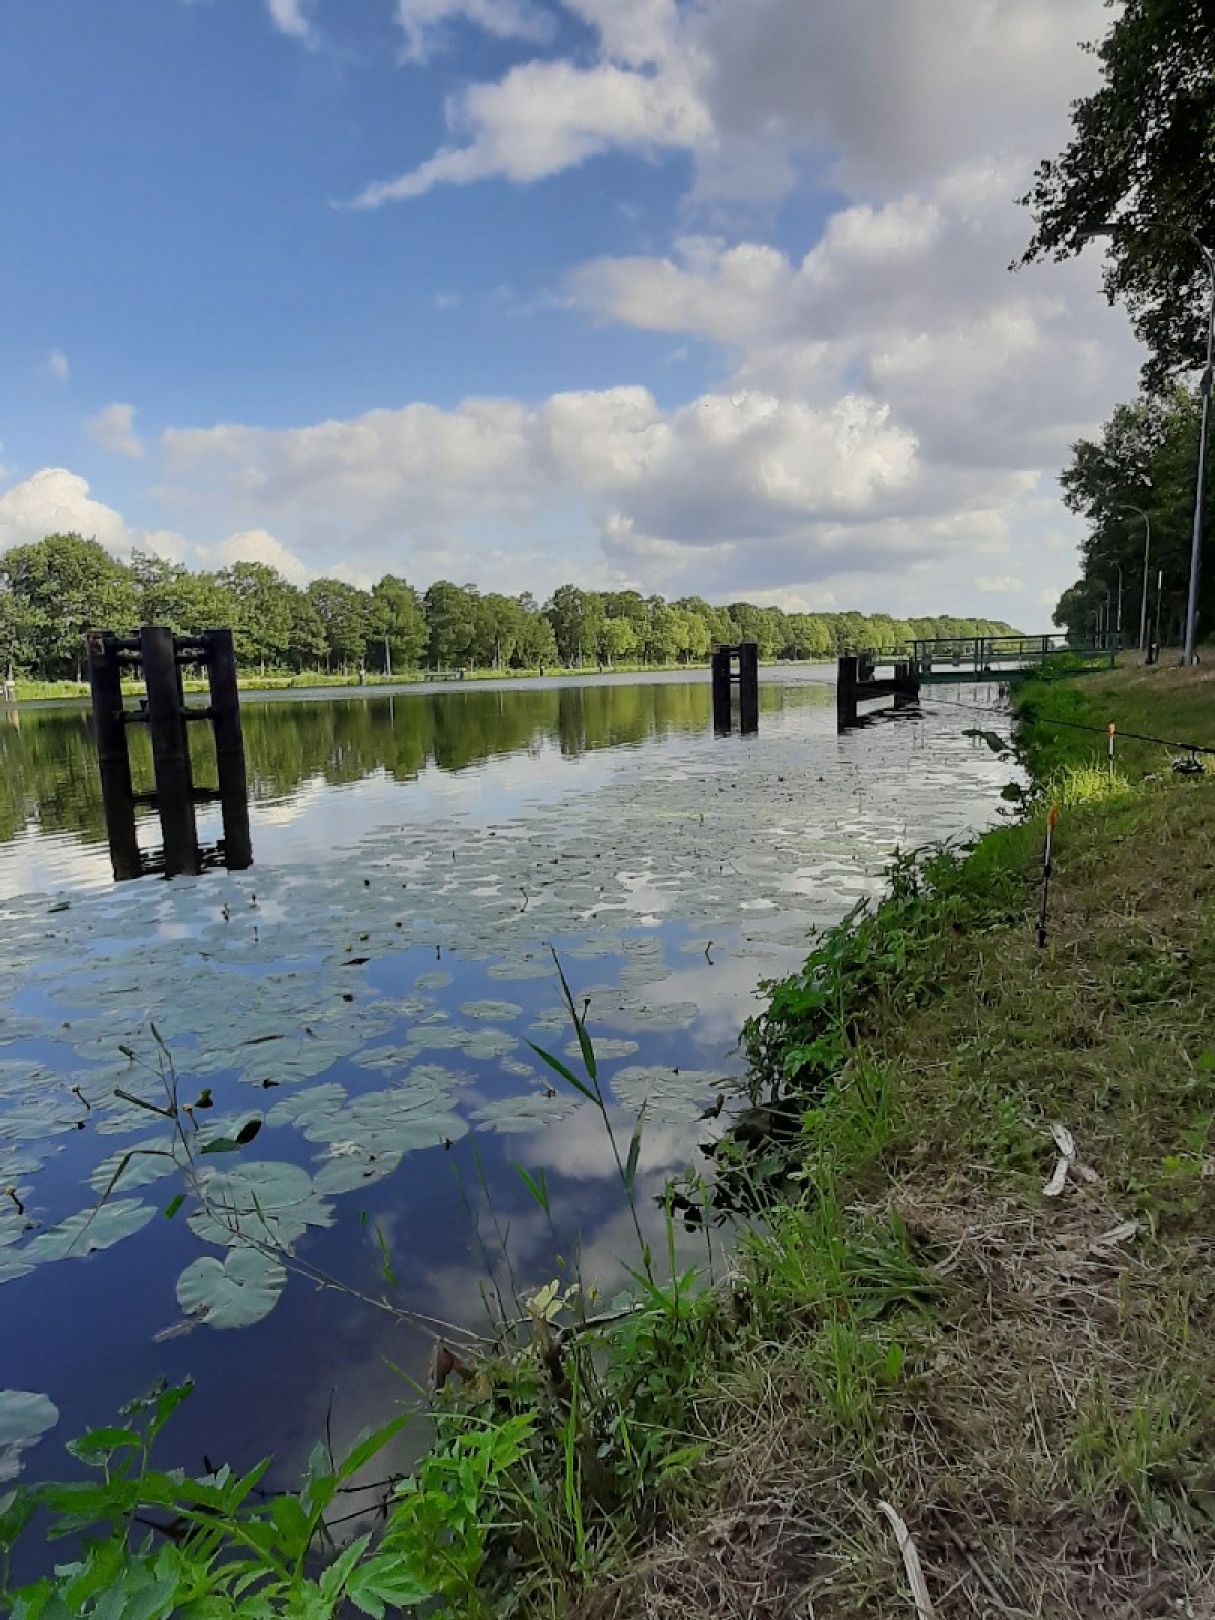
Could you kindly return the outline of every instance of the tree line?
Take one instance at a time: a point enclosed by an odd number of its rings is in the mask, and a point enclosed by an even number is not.
[[[1145,579],[1150,620],[1155,620],[1159,585],[1161,642],[1181,639],[1187,597],[1198,472],[1201,392],[1188,381],[1205,365],[1209,311],[1215,289],[1215,34],[1209,0],[1126,0],[1095,52],[1101,72],[1098,87],[1072,107],[1072,137],[1060,155],[1041,162],[1025,202],[1037,225],[1024,261],[1069,258],[1097,236],[1106,246],[1104,278],[1107,297],[1124,305],[1146,352],[1140,396],[1117,407],[1097,439],[1077,441],[1062,479],[1066,503],[1089,522],[1081,577],[1061,598],[1054,617],[1076,643],[1090,639],[1099,618],[1114,627],[1121,588],[1124,641],[1138,641]],[[1215,570],[1207,560],[1198,601],[1198,631],[1215,625]]]
[[[1066,505],[1087,519],[1089,530],[1081,547],[1082,577],[1062,595],[1053,617],[1076,644],[1091,643],[1098,623],[1116,632],[1121,608],[1122,641],[1129,645],[1139,645],[1146,582],[1146,630],[1164,644],[1178,644],[1183,638],[1188,589],[1200,417],[1200,403],[1193,390],[1178,386],[1117,406],[1096,440],[1078,440],[1061,478]],[[1215,623],[1215,569],[1200,575],[1199,625]]]
[[[943,617],[904,619],[856,613],[789,613],[740,601],[719,607],[693,595],[673,601],[635,591],[593,591],[562,584],[542,606],[527,591],[514,597],[440,579],[422,591],[389,573],[367,591],[331,577],[298,588],[267,564],[245,560],[214,572],[195,571],[155,555],[136,553],[128,565],[115,558],[94,540],[74,534],[56,534],[0,554],[0,666],[43,680],[81,677],[83,636],[89,628],[126,629],[138,624],[165,624],[181,635],[226,625],[235,632],[240,663],[267,672],[372,672],[390,675],[449,668],[537,669],[625,664],[680,665],[705,661],[713,645],[755,640],[764,659],[827,659],[846,647],[901,647],[915,637],[1009,633],[1010,627],[996,620]]]

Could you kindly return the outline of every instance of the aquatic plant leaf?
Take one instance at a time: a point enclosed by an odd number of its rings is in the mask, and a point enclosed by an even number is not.
[[[505,1031],[493,1029],[480,1029],[472,1032],[467,1032],[466,1037],[460,1044],[468,1057],[479,1060],[488,1060],[505,1056],[518,1046],[518,1038]]]
[[[205,1241],[222,1246],[238,1242],[242,1237],[288,1245],[300,1238],[309,1226],[330,1227],[334,1218],[333,1209],[316,1194],[310,1174],[296,1164],[273,1161],[242,1161],[220,1170],[209,1171],[201,1181],[203,1204],[189,1216],[189,1228]]]
[[[678,1124],[694,1122],[723,1083],[721,1075],[710,1071],[668,1069],[657,1066],[634,1065],[617,1071],[610,1079],[610,1087],[618,1103],[631,1112],[638,1113],[644,1108],[650,1123]]]
[[[178,1166],[174,1153],[175,1143],[173,1137],[147,1139],[117,1151],[100,1162],[89,1175],[88,1183],[97,1193],[108,1195],[118,1191],[127,1192],[146,1185],[150,1185],[174,1173]]]
[[[142,1229],[156,1213],[155,1206],[128,1198],[105,1203],[97,1207],[74,1214],[31,1239],[20,1252],[29,1260],[41,1263],[70,1258],[80,1258],[111,1247]]]
[[[488,976],[497,980],[521,982],[549,977],[551,973],[551,966],[543,961],[523,959],[516,961],[499,961],[491,964],[487,970]]]
[[[177,1300],[184,1314],[221,1331],[247,1327],[261,1320],[270,1313],[286,1285],[287,1271],[281,1263],[253,1248],[237,1247],[222,1260],[205,1255],[193,1262],[178,1277],[176,1288]]]
[[[494,1021],[508,1021],[522,1016],[525,1008],[513,1002],[492,1000],[463,1002],[459,1010],[464,1016],[477,1020]]]
[[[477,1129],[491,1131],[501,1134],[519,1134],[536,1131],[571,1113],[582,1104],[564,1095],[550,1096],[544,1093],[530,1093],[525,1095],[497,1099],[474,1110],[470,1117],[472,1123]]]
[[[639,1049],[638,1043],[628,1039],[618,1039],[599,1036],[593,1036],[595,1054],[600,1061],[621,1059],[636,1054]],[[576,1040],[570,1040],[565,1049],[565,1056],[580,1061],[582,1053],[581,1044]]]
[[[395,1172],[404,1156],[401,1151],[389,1150],[374,1152],[361,1144],[337,1142],[333,1144],[329,1156],[320,1161],[313,1177],[313,1186],[318,1194],[335,1195],[350,1192],[383,1179]]]
[[[40,1441],[59,1421],[59,1410],[48,1397],[40,1393],[5,1389],[0,1391],[0,1483],[15,1478],[20,1469],[22,1453]]]

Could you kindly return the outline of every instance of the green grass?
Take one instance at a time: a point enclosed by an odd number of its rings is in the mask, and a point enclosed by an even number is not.
[[[392,676],[369,672],[361,681],[358,675],[315,671],[292,674],[265,674],[247,671],[238,678],[241,690],[249,692],[348,688],[356,690],[388,686],[419,684],[436,679],[431,671],[422,669],[411,669]],[[542,676],[568,678],[595,677],[604,674],[618,675],[685,672],[691,674],[708,668],[706,662],[691,663],[619,663],[601,668],[592,664],[576,667],[553,665],[544,668],[472,668],[464,670],[463,683],[531,679]],[[87,682],[70,680],[41,680],[19,677],[15,683],[16,702],[84,700],[90,696]],[[187,693],[199,694],[208,690],[205,680],[187,677],[182,683]],[[124,682],[124,691],[131,696],[143,694],[140,682]],[[446,678],[442,684],[458,688],[461,680]]]

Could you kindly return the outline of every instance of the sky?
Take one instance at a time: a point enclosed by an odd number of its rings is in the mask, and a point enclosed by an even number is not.
[[[560,582],[833,610],[978,613],[1039,631],[1076,571],[1077,522],[1061,505],[1056,478],[1070,447],[1135,391],[1140,357],[1124,316],[1103,301],[1096,246],[1074,261],[1009,272],[1032,227],[1018,203],[1037,161],[1067,140],[1069,102],[1095,85],[1094,59],[1080,48],[1110,25],[1104,0],[410,0],[7,0],[0,23],[0,310],[0,549],[61,528],[213,568],[244,557],[271,562],[295,581],[331,574],[364,585],[390,570],[422,586],[439,577],[542,598]]]

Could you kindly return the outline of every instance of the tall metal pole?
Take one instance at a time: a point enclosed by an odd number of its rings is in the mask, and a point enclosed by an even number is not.
[[[1114,563],[1118,576],[1118,584],[1116,632],[1121,643],[1122,623],[1123,583],[1123,571],[1120,564]]]
[[[1195,236],[1211,280],[1211,295],[1207,325],[1206,362],[1201,384],[1202,405],[1197,475],[1183,661],[1187,666],[1196,662],[1196,640],[1204,497],[1205,467],[1212,384],[1212,369],[1215,358],[1215,255]]]
[[[1143,519],[1145,528],[1145,543],[1143,567],[1143,579],[1141,603],[1141,615],[1139,637],[1139,647],[1141,651],[1146,650],[1147,642],[1148,593],[1151,547],[1151,536],[1150,517],[1147,511],[1140,507],[1129,504],[1123,510],[1137,513]]]

